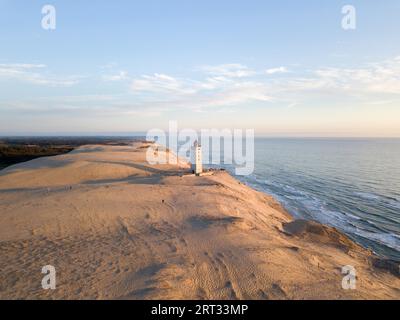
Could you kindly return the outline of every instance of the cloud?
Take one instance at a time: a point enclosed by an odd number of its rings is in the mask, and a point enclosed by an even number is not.
[[[240,78],[253,76],[255,73],[254,71],[250,69],[246,66],[239,64],[234,63],[232,64],[224,64],[212,66],[205,66],[198,68],[202,71],[211,75],[220,77],[233,78]]]
[[[361,105],[375,105],[379,107],[400,100],[400,56],[382,61],[364,64],[355,68],[331,66],[325,66],[304,70],[295,69],[290,71],[285,67],[279,67],[266,70],[262,67],[258,72],[240,64],[226,64],[196,68],[193,77],[162,73],[146,74],[136,77],[129,76],[127,71],[108,70],[109,75],[99,74],[98,79],[109,81],[128,81],[131,90],[121,95],[105,95],[61,97],[47,100],[23,101],[12,103],[2,101],[3,108],[14,108],[15,112],[27,110],[34,112],[29,106],[37,106],[37,111],[60,112],[89,113],[94,111],[98,114],[158,114],[178,110],[205,111],[209,110],[226,112],[255,105],[269,107],[272,103],[289,109],[304,105],[310,105],[314,103],[335,104],[338,100],[355,102]],[[0,79],[16,79],[37,84],[58,85],[72,85],[77,79],[73,77],[60,78],[46,75],[47,66],[28,64],[0,64]],[[283,78],[281,73],[288,73]]]
[[[331,67],[318,69],[314,73],[317,79],[326,87],[344,90],[348,91],[366,93],[400,94],[400,57],[394,57],[396,58],[375,63],[371,63],[359,68],[337,68]]]
[[[191,110],[199,112],[209,108],[214,108],[231,106],[235,106],[252,102],[268,102],[273,99],[268,93],[268,88],[262,83],[245,78],[229,75],[219,69],[219,73],[207,71],[203,79],[191,79],[179,78],[164,74],[144,75],[133,81],[132,86],[133,93],[137,96],[137,101],[141,101],[142,105],[146,110],[154,108],[158,110],[185,109]]]
[[[0,68],[9,69],[31,69],[40,68],[44,68],[47,66],[43,64],[22,64],[18,63],[16,64],[0,64]]]
[[[121,81],[129,79],[127,71],[121,71],[116,74],[110,75],[103,75],[102,78],[105,81]]]
[[[0,110],[3,112],[8,112],[22,114],[43,114],[47,115],[58,114],[67,114],[75,116],[84,115],[94,115],[98,116],[120,114],[126,114],[134,112],[139,112],[144,109],[140,109],[138,104],[129,103],[126,96],[121,95],[99,94],[92,94],[90,95],[66,95],[47,97],[23,98],[17,101],[15,100],[9,101],[0,99]]]
[[[265,73],[271,75],[281,73],[287,73],[288,71],[289,70],[285,67],[281,66],[282,67],[273,68],[265,70]]]
[[[252,102],[267,103],[276,102],[291,108],[302,104],[324,99],[326,104],[338,99],[362,103],[377,101],[393,101],[393,95],[400,95],[400,56],[395,58],[373,63],[365,64],[356,68],[322,67],[309,70],[299,70],[291,72],[284,66],[265,70],[264,74],[256,72],[241,64],[225,64],[217,66],[209,66],[200,68],[204,76],[200,79],[185,79],[163,74],[157,74],[150,76],[145,76],[135,81],[133,87],[137,93],[144,91],[155,93],[153,97],[147,96],[144,103],[150,107],[152,102],[161,101],[157,107],[176,108],[186,107],[195,110],[232,106],[245,106]],[[284,78],[275,76],[283,73],[289,73]],[[158,94],[163,93],[162,98]]]
[[[285,101],[290,100],[297,104],[300,102],[309,103],[316,99],[329,103],[334,100],[347,100],[353,103],[356,101],[360,104],[377,101],[377,105],[382,103],[382,101],[392,101],[397,100],[400,95],[400,57],[394,58],[372,63],[367,63],[354,68],[346,67],[334,67],[330,66],[292,72],[284,78],[279,78],[269,77],[270,81],[263,81],[268,87],[270,95],[277,101]]]
[[[240,83],[242,84],[237,84],[230,88],[214,94],[208,97],[204,102],[203,107],[235,106],[252,102],[269,102],[274,99],[268,94],[267,89],[263,84],[255,83]]]
[[[171,76],[164,74],[156,73],[152,75],[144,75],[137,79],[134,79],[131,86],[132,90],[136,93],[145,92],[159,93],[170,94],[192,94],[196,92],[196,87],[194,84],[195,82],[191,80],[178,79]]]
[[[15,63],[13,64],[0,64],[0,79],[11,80],[12,79],[37,85],[46,85],[55,87],[62,86],[71,86],[77,84],[79,81],[79,77],[71,76],[65,77],[61,77],[49,75],[38,71],[42,71],[48,67],[43,64],[33,64]]]

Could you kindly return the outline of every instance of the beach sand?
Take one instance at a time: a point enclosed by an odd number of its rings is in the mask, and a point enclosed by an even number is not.
[[[64,155],[37,159],[12,166],[0,172],[0,299],[400,299],[400,280],[396,273],[376,266],[388,266],[369,251],[362,248],[334,229],[315,223],[296,221],[270,196],[256,191],[238,181],[223,171],[216,171],[211,175],[199,177],[184,174],[190,166],[183,162],[177,165],[148,165],[145,156],[147,147],[146,143],[136,143],[131,146],[84,146]],[[45,290],[41,288],[42,268],[45,264],[56,267],[56,290]],[[356,290],[343,290],[342,285],[342,266],[353,265],[357,273]]]

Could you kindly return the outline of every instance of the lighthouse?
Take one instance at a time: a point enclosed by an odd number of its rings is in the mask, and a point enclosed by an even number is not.
[[[203,171],[202,164],[202,151],[201,146],[196,140],[195,142],[192,149],[192,170],[196,175],[200,175]]]

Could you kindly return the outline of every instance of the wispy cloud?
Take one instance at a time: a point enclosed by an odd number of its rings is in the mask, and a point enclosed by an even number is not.
[[[19,63],[15,63],[13,64],[0,64],[0,68],[17,69],[29,69],[44,68],[47,66],[43,64],[27,64]]]
[[[319,69],[314,72],[316,77],[322,86],[356,92],[371,93],[377,93],[400,94],[400,56],[395,58],[375,63],[371,63],[359,68],[336,68],[332,67]]]
[[[289,71],[285,66],[268,69],[263,72],[257,72],[241,64],[227,64],[199,68],[202,78],[193,79],[181,78],[170,75],[163,74],[145,75],[133,81],[132,88],[136,95],[147,93],[143,101],[144,105],[150,108],[156,104],[160,108],[179,108],[183,107],[199,111],[206,108],[234,106],[245,106],[252,102],[265,103],[277,102],[292,108],[304,103],[310,102],[315,98],[319,99],[326,98],[327,103],[338,96],[339,91],[343,100],[347,97],[356,98],[363,102],[375,100],[384,101],[392,101],[381,96],[387,94],[400,94],[400,57],[376,63],[372,63],[356,68],[325,67],[308,70]],[[284,78],[275,76],[283,73],[288,73]]]
[[[297,69],[288,71],[285,66],[266,70],[261,68],[258,72],[241,64],[227,64],[197,68],[192,77],[159,73],[149,74],[133,77],[126,71],[116,71],[113,65],[106,75],[101,72],[97,80],[123,82],[124,87],[129,83],[130,91],[117,95],[84,95],[20,101],[2,101],[0,108],[22,112],[34,112],[37,105],[37,112],[61,112],[88,113],[95,111],[96,115],[123,114],[160,114],[176,110],[190,110],[196,112],[204,112],[208,110],[227,112],[256,105],[268,107],[272,104],[288,108],[294,108],[315,102],[328,104],[339,98],[343,101],[359,102],[360,104],[382,106],[394,103],[400,99],[400,57],[383,61],[365,64],[356,68],[331,67],[322,67],[304,70]],[[73,85],[77,79],[62,78],[45,76],[46,65],[22,64],[0,64],[0,78],[17,79],[37,84],[58,85]],[[281,73],[287,73],[283,78]]]
[[[137,79],[134,79],[131,86],[132,90],[136,93],[145,92],[159,93],[176,94],[194,94],[197,90],[195,83],[197,82],[187,79],[180,79],[164,74],[156,73],[152,75],[144,75]]]
[[[281,73],[287,73],[288,71],[289,70],[285,67],[281,66],[282,67],[272,68],[265,70],[265,73],[269,75],[271,75]]]
[[[105,81],[110,81],[114,82],[117,81],[121,81],[129,79],[128,72],[126,71],[119,71],[119,72],[115,74],[111,74],[103,75],[102,78]]]
[[[151,108],[155,106],[171,108],[185,108],[200,111],[207,108],[238,105],[243,103],[259,101],[267,102],[272,99],[268,94],[265,85],[259,82],[247,80],[248,78],[233,72],[231,68],[220,67],[203,69],[203,79],[195,79],[178,78],[164,74],[145,75],[133,81],[132,86],[133,93],[144,98],[143,102],[147,107]],[[249,69],[240,65],[240,69]],[[239,66],[237,63],[233,66]],[[149,99],[149,93],[152,94]]]
[[[253,76],[256,72],[245,66],[241,64],[233,63],[231,64],[225,64],[210,66],[203,66],[199,68],[200,70],[213,76],[231,78],[240,78]]]
[[[74,85],[78,83],[80,77],[72,76],[63,77],[51,75],[45,72],[47,68],[47,66],[43,64],[36,64],[16,63],[11,64],[0,64],[0,79],[11,80],[16,80],[33,84],[38,85],[46,85],[54,87],[63,86],[70,86]]]

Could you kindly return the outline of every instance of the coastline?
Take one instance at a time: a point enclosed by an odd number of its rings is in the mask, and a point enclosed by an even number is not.
[[[4,278],[0,298],[57,299],[400,299],[400,281],[395,269],[333,228],[316,223],[294,220],[276,200],[243,184],[224,171],[216,171],[211,175],[202,177],[184,176],[189,164],[181,162],[177,165],[148,165],[145,160],[146,143],[138,142],[131,146],[111,146],[91,145],[80,147],[67,154],[48,158],[40,158],[3,169],[0,178],[0,247],[5,253],[0,262]],[[41,267],[52,263],[60,273],[58,289],[52,292],[41,290]],[[357,290],[345,290],[341,288],[342,278],[341,268],[347,265],[354,266],[357,271]]]

